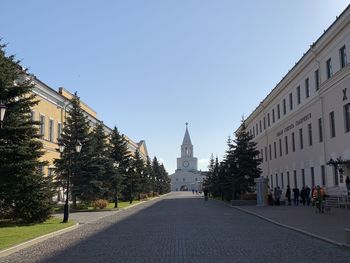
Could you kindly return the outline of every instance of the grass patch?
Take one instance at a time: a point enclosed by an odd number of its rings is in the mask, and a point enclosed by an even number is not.
[[[9,222],[0,222],[0,250],[7,248],[40,236],[71,226],[75,224],[72,220],[67,223],[61,223],[62,219],[55,218],[51,218],[46,221],[42,223],[31,225],[27,225],[21,224],[21,225]]]
[[[134,200],[131,205],[129,201],[118,202],[118,208],[124,208],[129,206],[132,205],[139,203],[141,202],[137,200]],[[114,203],[109,203],[106,209],[114,209],[114,204],[116,203],[112,202]]]

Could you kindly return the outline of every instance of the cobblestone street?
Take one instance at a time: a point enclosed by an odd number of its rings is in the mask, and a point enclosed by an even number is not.
[[[85,224],[72,231],[50,239],[2,259],[0,262],[117,262],[259,262],[347,262],[350,257],[350,251],[343,249],[331,244],[278,226],[230,207],[218,201],[210,200],[205,204],[201,196],[183,192],[170,194],[163,198],[144,203],[129,209],[93,222]]]

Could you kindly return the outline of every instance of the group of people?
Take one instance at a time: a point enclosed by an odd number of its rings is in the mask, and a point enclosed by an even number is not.
[[[323,212],[323,205],[322,205],[324,201],[326,196],[325,191],[323,187],[317,186],[312,187],[312,189],[308,186],[302,187],[301,191],[297,186],[292,189],[287,185],[285,196],[288,205],[291,205],[291,198],[293,192],[293,201],[295,206],[298,206],[300,203],[304,205],[311,205],[311,203],[317,207],[319,207],[320,211]],[[275,187],[273,191],[269,188],[268,195],[268,199],[269,205],[280,205],[282,197],[282,191],[279,187]]]

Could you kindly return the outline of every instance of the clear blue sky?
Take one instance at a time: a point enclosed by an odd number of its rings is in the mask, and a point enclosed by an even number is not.
[[[151,158],[155,155],[163,162],[169,173],[174,173],[185,129],[185,122],[189,122],[189,128],[195,155],[199,160],[199,168],[205,171],[211,152],[221,158],[226,149],[226,140],[239,125],[243,114],[247,117],[274,87],[309,47],[348,5],[348,1],[338,0],[292,0],[288,1],[274,0],[237,1],[231,0],[141,0],[128,1],[106,0],[62,0],[58,1],[36,0],[29,1],[11,0],[1,0],[0,36],[7,45],[8,54],[13,54],[41,80],[56,90],[60,85],[73,92],[77,90],[82,100],[98,112],[98,117],[111,127],[116,126],[135,141],[145,139]]]

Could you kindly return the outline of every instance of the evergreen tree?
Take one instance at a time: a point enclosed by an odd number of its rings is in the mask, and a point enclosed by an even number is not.
[[[17,60],[12,56],[7,57],[5,53],[5,46],[0,45],[0,101],[6,105],[7,109],[3,124],[3,128],[0,128],[0,214],[6,214],[14,219],[30,223],[35,222],[41,222],[47,219],[52,209],[51,201],[53,195],[51,178],[44,177],[43,173],[43,169],[46,163],[39,160],[44,154],[42,143],[39,141],[38,128],[38,122],[33,121],[31,117],[31,108],[37,104],[34,93],[32,93],[33,86],[27,73],[23,71]]]
[[[85,176],[85,183],[86,187],[82,193],[81,198],[84,200],[89,200],[93,201],[106,196],[107,190],[107,185],[109,178],[109,173],[113,170],[112,163],[109,156],[109,151],[107,143],[107,136],[104,131],[104,127],[102,123],[98,123],[91,133],[89,135],[89,147],[88,147],[90,158],[90,163],[88,164],[89,170],[87,174],[89,176]]]
[[[255,184],[253,180],[261,175],[261,170],[259,166],[262,160],[257,156],[259,156],[259,152],[256,147],[256,142],[252,141],[252,137],[246,129],[244,120],[242,120],[242,123],[239,129],[236,133],[236,138],[234,141],[235,144],[234,149],[234,155],[233,157],[235,161],[237,169],[236,174],[235,172],[236,190],[240,194],[252,191]]]
[[[91,143],[89,136],[89,130],[90,128],[88,120],[80,106],[80,100],[76,92],[67,105],[71,106],[68,112],[60,141],[65,147],[60,159],[55,159],[55,163],[57,174],[57,178],[65,187],[69,172],[70,174],[70,191],[72,198],[74,207],[76,207],[76,203],[77,197],[85,202],[85,197],[84,193],[88,193],[91,189],[90,182],[89,183],[91,173],[90,169],[91,159]],[[80,153],[76,153],[76,145],[81,142],[82,148]]]
[[[140,154],[139,150],[136,150],[133,157],[133,165],[132,163],[133,168],[136,168],[136,170],[134,174],[132,174],[131,182],[132,184],[132,189],[133,195],[138,197],[139,201],[140,199],[140,195],[143,191],[145,182],[144,178],[145,168],[144,162]]]
[[[149,193],[153,192],[153,174],[152,165],[149,157],[147,157],[146,165],[145,170],[146,175],[145,178],[146,181],[145,186],[145,193]]]
[[[124,136],[119,133],[117,127],[114,128],[111,134],[110,147],[110,156],[113,162],[119,165],[116,172],[112,175],[111,182],[111,187],[109,190],[110,195],[113,195],[115,202],[115,207],[118,207],[118,193],[123,191],[124,195],[127,190],[127,185],[125,185],[126,181],[126,168],[130,167],[131,159],[131,155],[128,149],[128,144]]]
[[[159,194],[160,190],[160,182],[159,184],[161,177],[160,167],[159,163],[156,156],[155,158],[154,156],[152,163],[152,169],[154,184],[154,192],[157,194]]]

